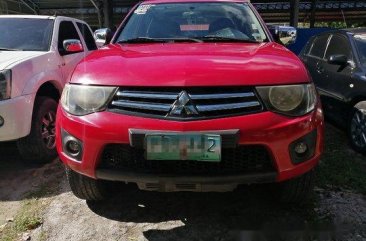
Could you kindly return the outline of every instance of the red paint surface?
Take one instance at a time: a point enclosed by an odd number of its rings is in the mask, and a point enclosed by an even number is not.
[[[264,145],[271,153],[279,174],[278,181],[285,180],[302,174],[308,171],[318,163],[323,147],[323,118],[320,108],[307,116],[295,118],[291,118],[270,112],[265,112],[243,116],[208,120],[181,122],[130,116],[109,112],[101,112],[92,114],[82,117],[77,117],[67,114],[63,109],[59,107],[57,117],[57,147],[62,161],[75,170],[89,176],[94,177],[96,168],[99,162],[99,159],[105,145],[113,143],[118,143],[129,144],[129,129],[141,129],[163,131],[204,131],[238,129],[240,130],[240,137],[239,144],[245,145],[256,144]],[[288,149],[290,143],[315,129],[317,127],[318,133],[316,155],[310,160],[298,165],[293,165],[291,162]],[[60,132],[61,127],[68,131],[72,135],[83,141],[84,145],[84,153],[82,162],[78,163],[68,158],[62,151]]]
[[[211,86],[254,86],[310,83],[310,77],[300,60],[291,52],[284,47],[273,42],[259,44],[251,43],[163,43],[135,44],[112,44],[94,52],[78,65],[71,79],[72,83],[96,85],[119,86],[137,86],[144,87],[153,86],[168,87]],[[278,181],[286,180],[305,173],[317,165],[323,148],[323,116],[319,105],[316,110],[303,117],[288,117],[267,111],[260,113],[233,117],[205,120],[183,122],[139,117],[107,112],[100,112],[81,117],[70,116],[60,106],[57,115],[57,147],[62,161],[76,171],[88,176],[94,177],[104,146],[113,143],[129,144],[129,129],[141,129],[163,131],[203,131],[239,129],[240,135],[239,144],[245,145],[258,144],[265,146],[271,154],[278,173]],[[291,163],[288,147],[290,143],[315,129],[318,133],[315,157],[301,164],[295,165]],[[84,147],[84,154],[80,163],[71,160],[62,151],[60,132],[61,128],[83,141]],[[144,3],[154,3],[175,2],[171,0],[151,0]],[[178,0],[182,2],[192,2],[192,0]],[[193,0],[197,2],[208,2],[205,0]],[[247,2],[241,1],[224,0],[230,2]]]

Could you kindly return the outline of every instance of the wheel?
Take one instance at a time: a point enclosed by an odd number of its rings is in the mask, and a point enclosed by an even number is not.
[[[66,167],[66,174],[70,187],[72,191],[75,196],[81,199],[84,199],[88,201],[100,201],[106,198],[107,191],[106,184],[99,180],[96,180],[80,174]]]
[[[361,153],[366,153],[366,109],[359,107],[354,107],[353,112],[352,110],[351,117],[349,123],[349,132],[348,130],[350,142],[353,148],[357,151]]]
[[[29,135],[25,137],[18,140],[17,143],[18,149],[21,156],[25,161],[35,163],[44,163],[52,161],[57,155],[55,144],[55,127],[57,104],[55,100],[51,98],[47,97],[36,97],[32,118],[31,130]]]
[[[312,170],[307,173],[306,173],[299,177],[280,183],[277,191],[279,195],[278,196],[279,201],[283,203],[296,203],[300,204],[305,202],[309,198],[311,193],[312,193],[314,186],[315,176],[315,172],[316,171]]]

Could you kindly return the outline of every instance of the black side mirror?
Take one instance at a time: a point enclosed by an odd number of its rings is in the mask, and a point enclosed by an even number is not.
[[[111,41],[113,37],[113,33],[112,33],[111,29],[107,29],[106,36],[106,44],[109,44]]]
[[[347,56],[343,55],[331,55],[328,59],[328,63],[330,64],[344,66],[348,64],[348,60]]]

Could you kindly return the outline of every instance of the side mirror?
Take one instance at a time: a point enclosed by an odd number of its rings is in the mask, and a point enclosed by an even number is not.
[[[269,25],[268,28],[276,42],[278,42],[284,45],[287,45],[292,44],[296,42],[297,34],[297,29],[291,26],[285,26]]]
[[[80,40],[74,39],[63,40],[63,47],[65,52],[63,53],[68,54],[75,53],[84,51],[83,45],[81,44]]]
[[[104,45],[109,44],[112,39],[113,35],[111,29],[107,28],[102,28],[104,29],[97,29],[94,33],[94,38],[96,42],[98,47],[100,47]]]
[[[348,64],[348,60],[347,56],[343,55],[331,55],[328,59],[328,63],[330,64],[344,66]]]

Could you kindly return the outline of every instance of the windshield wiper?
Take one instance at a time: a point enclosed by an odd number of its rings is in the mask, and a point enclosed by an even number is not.
[[[158,43],[175,42],[199,42],[199,43],[203,42],[202,40],[194,38],[155,38],[143,37],[140,37],[136,38],[130,39],[118,41],[117,43],[145,43],[154,42]]]
[[[261,43],[259,42],[254,40],[248,39],[233,38],[229,37],[213,36],[208,35],[208,36],[199,37],[198,39],[199,39],[205,42],[235,42],[252,43]]]
[[[0,46],[0,51],[24,51],[22,49],[18,49],[6,48],[1,48]]]
[[[163,43],[167,42],[167,40],[155,38],[143,37],[137,37],[139,38],[134,38],[130,39],[117,41],[117,43]]]
[[[203,41],[203,40],[195,38],[166,38],[167,41],[178,42],[195,42],[202,43]]]

